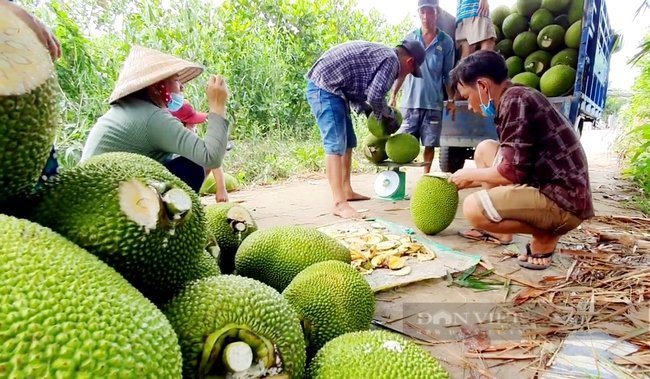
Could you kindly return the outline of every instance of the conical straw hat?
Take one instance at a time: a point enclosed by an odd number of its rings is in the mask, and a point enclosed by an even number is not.
[[[112,103],[119,99],[136,92],[169,77],[178,74],[182,83],[186,83],[201,74],[205,70],[202,66],[161,52],[140,46],[134,45],[131,49],[129,54],[120,73],[114,90],[109,99],[109,103]]]

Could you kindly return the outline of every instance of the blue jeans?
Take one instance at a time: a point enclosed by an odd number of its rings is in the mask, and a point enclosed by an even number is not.
[[[324,148],[326,154],[344,155],[347,149],[351,149],[357,146],[357,139],[354,131],[349,108],[347,102],[341,97],[326,91],[319,88],[312,82],[308,80],[306,91],[306,97],[319,128]]]
[[[206,177],[206,169],[200,165],[184,157],[176,157],[164,163],[164,166],[173,174],[182,180],[198,194],[203,183]]]
[[[440,140],[442,124],[442,111],[426,109],[407,109],[404,114],[402,126],[398,132],[400,133],[404,132],[413,135],[421,141],[421,145],[425,147],[440,147]]]

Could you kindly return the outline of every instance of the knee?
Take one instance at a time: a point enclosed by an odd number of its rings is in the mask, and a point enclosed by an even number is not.
[[[498,142],[494,140],[485,140],[480,142],[477,146],[475,150],[474,156],[474,160],[478,163],[484,165],[484,167],[490,166],[497,154],[499,146]]]
[[[471,194],[464,200],[463,205],[463,213],[467,221],[474,227],[483,227],[488,221],[483,215],[482,210],[476,197],[475,194]]]

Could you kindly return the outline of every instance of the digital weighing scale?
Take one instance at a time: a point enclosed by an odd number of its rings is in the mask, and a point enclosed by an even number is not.
[[[377,163],[376,166],[389,167],[389,169],[379,174],[375,181],[374,186],[375,192],[378,196],[381,199],[393,201],[402,200],[406,200],[409,198],[406,194],[406,172],[400,170],[401,167],[423,167],[431,164],[429,163],[423,162],[400,164],[389,161],[384,161],[386,162]]]

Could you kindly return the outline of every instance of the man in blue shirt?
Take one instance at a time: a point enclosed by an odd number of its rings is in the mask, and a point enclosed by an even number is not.
[[[390,106],[395,106],[398,93],[403,85],[403,97],[400,106],[404,111],[402,131],[411,134],[420,140],[424,149],[424,161],[429,163],[433,162],[435,147],[440,147],[440,137],[442,125],[442,112],[444,107],[444,90],[446,90],[449,100],[445,106],[448,111],[455,112],[450,77],[450,73],[453,68],[455,59],[455,51],[454,42],[451,37],[437,27],[437,19],[440,9],[438,0],[418,0],[418,11],[422,27],[407,35],[406,39],[415,41],[425,47],[425,60],[420,68],[422,73],[422,78],[408,76],[402,80],[398,80],[394,88],[390,102]],[[425,165],[424,170],[425,174],[430,172],[430,165]]]
[[[421,77],[420,67],[425,59],[425,53],[420,43],[407,39],[395,48],[365,41],[353,41],[340,44],[325,52],[312,67],[307,74],[307,99],[319,127],[326,155],[326,169],[334,200],[334,214],[343,218],[359,218],[357,211],[349,205],[349,201],[365,200],[370,199],[353,191],[350,182],[350,174],[352,158],[352,149],[358,145],[350,114],[350,108],[354,108],[358,113],[373,114],[380,120],[387,120],[391,134],[399,129],[394,112],[388,107],[386,96],[396,80],[402,79],[409,74]]]
[[[457,43],[461,48],[461,59],[466,57],[478,48],[481,50],[494,50],[496,39],[496,32],[493,24],[489,16],[489,7],[488,0],[458,0],[456,20],[457,25],[455,38]]]

